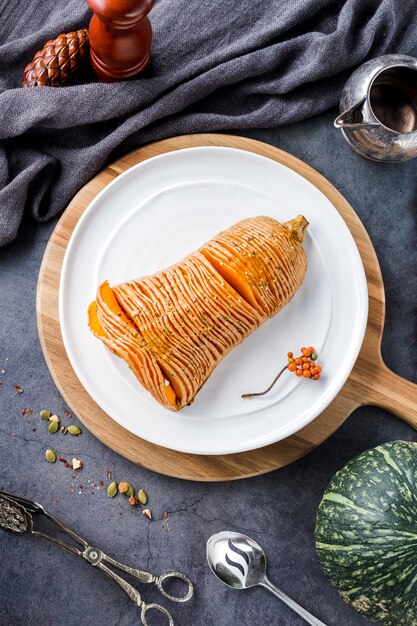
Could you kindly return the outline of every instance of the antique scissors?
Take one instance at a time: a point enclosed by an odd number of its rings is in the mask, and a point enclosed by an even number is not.
[[[99,549],[92,546],[57,518],[45,510],[43,506],[33,501],[0,491],[0,527],[18,535],[28,531],[33,535],[44,538],[60,546],[67,551],[74,555],[84,559],[93,566],[102,571],[120,586],[128,596],[139,608],[141,612],[141,619],[143,626],[149,626],[145,614],[152,609],[160,612],[167,618],[169,626],[174,626],[173,619],[166,608],[156,603],[147,604],[142,598],[138,590],[107,566],[111,565],[144,583],[155,584],[163,596],[174,602],[187,602],[193,595],[193,584],[187,576],[179,572],[172,571],[158,576],[123,564],[110,557]],[[34,530],[32,516],[37,514],[43,515],[57,526],[83,549],[80,549],[55,537]],[[178,579],[187,585],[187,592],[181,596],[174,596],[165,591],[163,584],[169,579]]]

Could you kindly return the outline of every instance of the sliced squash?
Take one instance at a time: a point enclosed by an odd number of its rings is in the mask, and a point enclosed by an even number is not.
[[[96,336],[101,337],[105,337],[106,335],[104,330],[99,322],[98,317],[97,303],[98,302],[94,301],[90,303],[88,310],[88,320],[89,326],[92,331]]]
[[[195,395],[228,352],[267,319],[277,313],[293,296],[302,283],[306,270],[306,257],[301,245],[308,222],[302,215],[283,225],[268,216],[245,219],[217,235],[198,250],[174,265],[152,275],[111,287],[106,280],[98,288],[96,301],[90,304],[88,312],[90,330],[115,354],[125,360],[138,379],[157,401],[170,410],[178,410],[193,401]]]

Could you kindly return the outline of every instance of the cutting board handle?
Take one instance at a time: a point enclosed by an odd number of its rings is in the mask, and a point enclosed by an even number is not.
[[[392,413],[396,416],[402,419],[417,430],[417,384],[411,382],[392,372],[386,365],[381,357],[374,365],[368,362],[366,371],[368,375],[366,381],[362,381],[365,388],[366,388],[364,404],[368,404],[380,407]]]

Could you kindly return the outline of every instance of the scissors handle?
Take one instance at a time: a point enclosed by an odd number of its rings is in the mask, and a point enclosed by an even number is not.
[[[119,585],[128,596],[141,610],[141,621],[144,626],[150,626],[147,621],[146,614],[149,610],[156,610],[165,616],[168,622],[168,626],[174,626],[174,622],[169,612],[162,606],[155,603],[147,604],[143,601],[139,592],[125,580],[106,566],[103,562],[99,561],[95,566],[106,574],[115,582]]]
[[[101,562],[97,562],[95,566],[108,576],[121,587],[121,588],[136,605],[140,607],[144,604],[141,597],[140,592],[131,585],[125,580],[114,572],[109,568]]]
[[[192,582],[187,576],[179,572],[168,572],[158,577],[151,574],[151,573],[128,566],[121,563],[104,553],[100,552],[102,561],[107,563],[132,576],[142,582],[149,584],[153,583],[156,584],[161,594],[168,599],[174,602],[187,602],[193,595],[194,591]],[[166,580],[175,578],[184,582],[187,586],[187,590],[185,594],[181,596],[174,596],[170,594],[163,588],[163,584]]]
[[[140,581],[144,583],[157,583],[157,578],[151,574],[145,571],[122,564],[106,554],[102,553],[102,560],[112,565],[118,569],[132,576]]]
[[[173,572],[168,572],[158,577],[155,582],[161,594],[165,597],[174,602],[185,602],[189,600],[194,595],[194,590],[192,582],[185,574],[178,572],[171,571]],[[169,579],[178,579],[184,582],[188,586],[187,591],[184,595],[180,596],[174,596],[168,593],[163,587],[163,583]]]
[[[163,614],[167,618],[169,626],[174,626],[174,622],[170,614],[167,609],[160,605],[154,603],[148,604],[142,603],[141,617],[141,621],[144,626],[150,626],[146,619],[146,615],[147,611],[152,610],[156,610]]]

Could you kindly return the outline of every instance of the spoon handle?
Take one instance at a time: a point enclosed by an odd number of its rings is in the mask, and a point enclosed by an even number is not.
[[[266,576],[259,584],[264,587],[273,594],[277,597],[299,615],[308,623],[313,626],[326,626],[323,622],[316,618],[290,598],[273,584]]]

